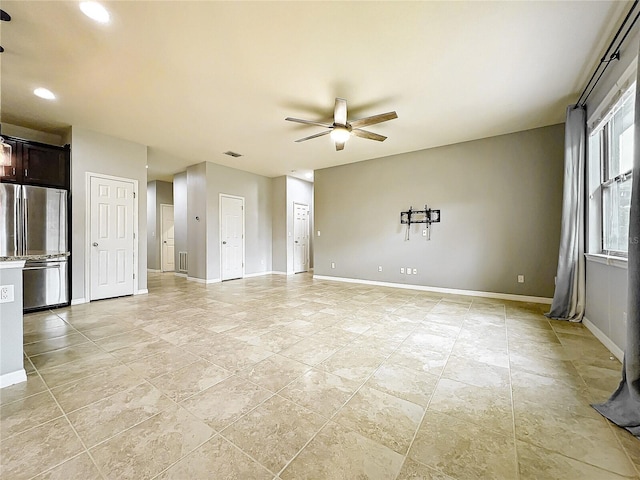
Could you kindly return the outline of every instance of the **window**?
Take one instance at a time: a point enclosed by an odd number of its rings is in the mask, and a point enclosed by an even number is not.
[[[597,127],[592,130],[589,139],[589,162],[592,178],[599,173],[600,207],[601,243],[599,253],[611,255],[626,256],[628,249],[628,238],[634,144],[634,119],[635,83],[623,93]]]

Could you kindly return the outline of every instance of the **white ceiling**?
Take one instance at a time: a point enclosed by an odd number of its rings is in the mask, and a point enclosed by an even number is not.
[[[358,161],[528,129],[563,122],[566,105],[575,101],[631,2],[604,1],[432,2],[255,2],[103,1],[113,20],[107,25],[97,24],[80,13],[78,2],[2,1],[0,6],[14,18],[1,26],[2,122],[58,133],[71,124],[150,146],[149,179],[169,179],[190,164],[209,161],[271,177]],[[400,118],[368,128],[389,138],[382,143],[354,137],[337,153],[328,136],[294,144],[294,140],[323,130],[283,121],[288,116],[324,121],[331,120],[335,96],[348,99],[349,120],[394,110]],[[55,101],[40,100],[31,93],[41,85],[58,95]],[[222,154],[229,149],[244,155],[237,159]]]

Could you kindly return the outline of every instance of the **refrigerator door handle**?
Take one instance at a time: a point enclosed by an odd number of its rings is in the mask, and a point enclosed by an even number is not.
[[[35,266],[25,267],[21,270],[33,270],[52,269],[61,269],[60,264],[55,264],[57,265],[51,265]]]

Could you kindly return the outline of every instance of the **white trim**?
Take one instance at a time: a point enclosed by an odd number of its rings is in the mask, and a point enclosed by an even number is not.
[[[287,272],[279,271],[272,271],[269,273],[276,275],[288,275],[288,273]]]
[[[405,289],[434,292],[439,293],[470,296],[491,298],[524,302],[531,302],[551,305],[553,299],[551,298],[530,296],[502,293],[465,290],[436,287],[417,285],[375,281],[319,275],[313,275],[314,279],[363,284]]]
[[[245,261],[246,263],[245,254],[245,197],[228,194],[219,193],[219,204],[218,219],[219,227],[218,231],[219,237],[219,255],[220,275],[220,279],[217,281],[222,281],[222,270],[223,266],[222,259],[222,249],[221,245],[222,231],[222,197],[238,199],[242,200],[242,278],[244,278],[245,268]]]
[[[25,260],[10,260],[6,261],[0,261],[0,270],[5,269],[22,269],[24,266],[26,262]]]
[[[90,247],[91,241],[91,178],[95,177],[127,183],[132,183],[134,196],[133,203],[133,231],[135,239],[133,243],[133,270],[134,274],[132,295],[138,290],[139,264],[138,246],[141,241],[138,229],[138,215],[139,183],[137,179],[116,176],[87,171],[85,174],[85,194],[86,200],[85,209],[85,240],[84,244],[85,262],[84,294],[86,299],[91,299],[90,289],[91,283],[91,274],[90,270],[91,260],[91,251]]]
[[[86,299],[84,298],[80,298],[78,299],[72,299],[71,302],[71,306],[88,303]]]
[[[585,253],[585,257],[588,261],[592,262],[611,266],[623,269],[628,269],[628,259],[623,257],[619,257],[602,254],[597,254]]]
[[[9,386],[27,381],[27,377],[26,372],[24,368],[19,370],[1,375],[0,376],[0,388],[4,388]]]
[[[134,295],[149,294],[148,289],[141,289],[134,293]]]
[[[187,273],[178,272],[174,272],[174,275],[179,277],[188,278],[188,277]]]
[[[605,347],[621,362],[623,362],[624,352],[603,332],[594,324],[584,316],[582,321],[584,325]]]
[[[275,272],[269,271],[266,271],[262,272],[258,272],[244,275],[244,278],[249,278],[263,276],[268,275],[273,273]]]
[[[147,272],[156,273],[162,273],[162,270],[154,269],[147,268]]]
[[[190,281],[197,282],[195,283],[207,284],[220,283],[222,279],[203,279],[195,277],[191,277],[187,276],[187,280]]]
[[[310,260],[309,256],[310,252],[310,238],[311,232],[310,211],[310,207],[308,204],[295,201],[293,201],[292,218],[293,225],[292,227],[293,235],[290,241],[290,246],[292,254],[292,271],[286,273],[290,274],[294,274],[307,272],[309,269]],[[306,259],[307,270],[304,270],[297,272],[295,270],[295,224],[296,219],[295,214],[296,206],[298,205],[306,208],[307,216],[307,238]]]

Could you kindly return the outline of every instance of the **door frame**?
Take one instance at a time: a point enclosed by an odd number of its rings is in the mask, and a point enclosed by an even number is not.
[[[91,198],[91,178],[98,178],[119,181],[133,184],[134,199],[133,200],[133,232],[134,236],[133,249],[133,271],[134,275],[133,284],[133,295],[140,293],[138,288],[139,272],[139,263],[138,246],[139,242],[138,225],[138,201],[139,197],[138,180],[130,178],[116,176],[93,172],[85,172],[85,194],[86,198],[85,207],[85,229],[84,250],[85,269],[84,270],[85,277],[84,282],[84,291],[86,302],[91,302]]]
[[[164,231],[163,224],[164,222],[162,213],[163,207],[171,207],[174,212],[174,216],[175,214],[174,205],[170,204],[160,203],[160,236],[159,240],[160,256],[160,271],[162,272],[166,271],[163,268],[164,263],[163,258],[163,243],[162,236]],[[174,272],[176,271],[175,266],[175,254],[174,257]],[[174,217],[174,225],[175,223],[175,216]],[[175,248],[175,242],[174,244],[174,250]],[[175,239],[175,233],[174,236]]]
[[[307,211],[307,237],[306,259],[305,257],[307,268],[306,272],[310,271],[309,270],[310,258],[309,246],[310,240],[310,215],[310,206],[307,204],[295,201],[293,203],[292,217],[293,223],[293,229],[292,227],[293,234],[291,242],[292,260],[293,258],[292,265],[293,274],[300,273],[304,272],[296,272],[295,265],[295,220],[295,213],[296,205],[306,207]]]
[[[242,200],[242,279],[245,275],[245,232],[246,228],[245,223],[245,197],[229,194],[219,193],[219,204],[218,221],[219,225],[218,232],[219,267],[219,277],[220,281],[223,281],[223,277],[222,273],[223,268],[222,257],[222,199],[224,197]]]

